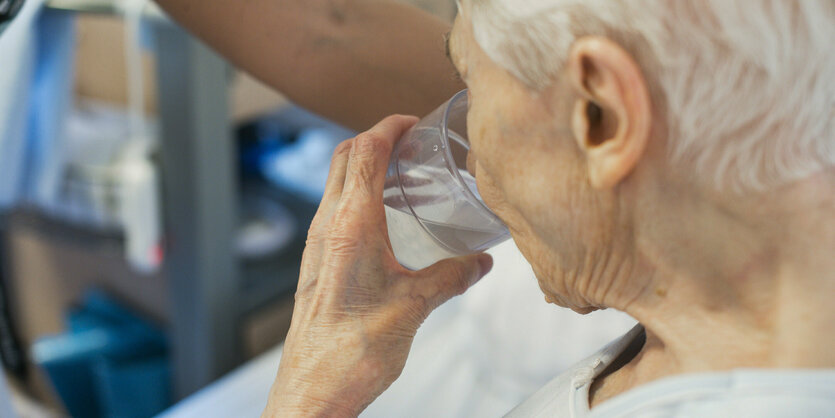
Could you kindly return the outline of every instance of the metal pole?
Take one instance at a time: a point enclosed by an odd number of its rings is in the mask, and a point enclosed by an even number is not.
[[[181,398],[194,392],[237,365],[242,358],[236,327],[238,316],[234,301],[239,290],[239,269],[234,252],[233,237],[237,222],[236,171],[228,108],[228,63],[172,23],[158,22],[155,31],[161,133],[163,198],[166,237],[165,272],[169,281],[172,312],[170,336],[173,364],[175,396]]]

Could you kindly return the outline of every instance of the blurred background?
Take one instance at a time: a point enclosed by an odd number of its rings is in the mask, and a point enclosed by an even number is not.
[[[281,356],[281,344],[289,327],[295,289],[306,233],[322,194],[333,148],[355,133],[300,108],[229,64],[148,3],[144,9],[132,8],[127,0],[29,0],[0,39],[0,351],[5,379],[0,378],[0,417],[259,417]],[[490,250],[497,262],[489,277],[434,312],[420,329],[402,376],[362,414],[366,417],[413,416],[501,416],[571,364],[628,330],[635,322],[623,314],[603,311],[585,317],[545,304],[532,271],[511,241]],[[456,11],[454,0],[408,0],[451,23]]]
[[[0,42],[0,212],[0,351],[12,402],[19,416],[151,417],[281,342],[289,326],[296,280],[306,232],[324,187],[331,151],[353,133],[295,106],[276,93],[235,69],[170,21],[152,5],[135,16],[107,0],[49,0],[41,7],[26,5]],[[417,5],[451,21],[455,10],[453,1],[414,0]]]

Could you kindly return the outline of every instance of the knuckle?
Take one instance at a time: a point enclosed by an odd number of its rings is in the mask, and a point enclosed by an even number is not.
[[[379,132],[373,131],[368,131],[357,136],[354,141],[354,155],[360,158],[365,157],[373,157],[378,155],[382,155],[391,150],[391,141]]]
[[[360,189],[358,190],[365,193],[370,193],[372,184],[375,177],[375,173],[373,169],[364,165],[360,165],[353,171],[353,175],[357,181],[355,182],[356,189]]]
[[[362,192],[370,190],[375,181],[378,177],[381,163],[390,156],[393,144],[378,132],[370,131],[360,135],[354,139],[353,148],[350,158],[350,174],[353,178],[355,186],[359,186]]]
[[[468,287],[470,279],[469,275],[470,275],[469,269],[461,262],[455,262],[450,265],[451,283],[454,290],[459,293],[465,291]]]
[[[332,167],[340,160],[348,158],[349,155],[352,148],[353,140],[349,139],[342,142],[337,145],[333,152],[331,159],[331,165]]]
[[[387,122],[397,123],[410,118],[411,117],[406,115],[400,114],[392,114],[385,118],[384,121]]]
[[[353,143],[353,139],[348,139],[338,144],[334,151],[333,155],[333,159],[335,159],[350,152]]]
[[[331,157],[331,167],[333,167],[338,161],[346,159],[349,157],[352,147],[353,141],[349,139],[342,142],[337,145],[334,149],[333,153]]]

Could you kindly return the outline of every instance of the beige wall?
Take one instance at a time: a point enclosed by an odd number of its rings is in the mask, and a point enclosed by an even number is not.
[[[92,99],[119,106],[125,106],[127,102],[127,90],[126,67],[124,56],[124,26],[121,19],[114,16],[82,15],[77,19],[78,30],[78,42],[76,53],[75,91],[78,97]],[[278,93],[245,74],[238,71],[230,82],[230,110],[233,120],[246,120],[285,104],[286,100]],[[146,111],[150,114],[155,114],[157,102],[154,57],[149,53],[145,53],[143,64]]]

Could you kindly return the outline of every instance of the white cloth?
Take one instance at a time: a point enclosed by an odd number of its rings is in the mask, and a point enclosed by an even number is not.
[[[643,328],[638,324],[625,335],[612,342],[597,352],[574,365],[548,383],[530,397],[507,414],[505,418],[530,417],[588,417],[589,410],[588,393],[594,378],[604,371],[629,345],[632,341],[643,333]]]
[[[238,368],[212,384],[183,400],[167,410],[159,414],[156,418],[259,418],[265,407],[272,384],[275,379],[283,350],[283,345],[279,345],[266,353]]]
[[[725,372],[685,375],[661,379],[619,395],[589,410],[589,390],[592,383],[644,330],[637,325],[633,330],[577,364],[550,382],[508,414],[507,418],[530,417],[611,418],[620,417],[721,417],[728,416],[750,418],[829,417],[835,416],[835,370],[744,369]]]
[[[562,371],[635,326],[635,321],[625,314],[615,311],[602,311],[583,316],[566,309],[546,303],[531,268],[511,240],[490,250],[495,260],[493,271],[463,295],[451,300],[431,314],[418,332],[404,370],[399,379],[360,415],[364,418],[403,416],[430,417],[500,417]]]

